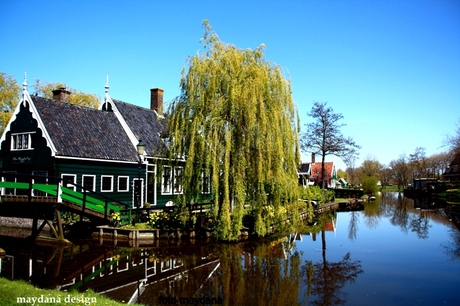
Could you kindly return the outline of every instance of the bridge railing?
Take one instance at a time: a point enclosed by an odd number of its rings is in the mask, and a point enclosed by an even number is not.
[[[90,190],[67,180],[57,177],[37,175],[30,175],[6,172],[1,172],[0,175],[1,178],[0,185],[2,195],[26,195],[31,198],[37,193],[41,196],[50,196],[57,197],[58,201],[62,199],[82,207],[82,213],[87,209],[103,214],[106,219],[112,211],[117,212],[128,207],[128,205],[124,203],[106,196],[106,195]],[[74,191],[81,190],[82,192]]]

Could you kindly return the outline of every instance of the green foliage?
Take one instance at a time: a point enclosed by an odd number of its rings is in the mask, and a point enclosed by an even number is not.
[[[337,179],[343,178],[344,179],[347,181],[348,181],[348,173],[340,169],[337,172]]]
[[[299,187],[299,190],[300,198],[306,200],[313,200],[318,202],[319,204],[322,200],[322,190],[320,186],[314,185],[315,186],[310,186],[307,188]],[[329,189],[325,190],[325,201],[324,203],[330,202],[334,200],[335,195],[333,190]]]
[[[362,187],[365,194],[373,194],[377,192],[378,188],[377,186],[378,180],[375,176],[365,176],[361,179],[362,185]]]
[[[183,185],[190,200],[198,197],[201,192],[201,181],[203,170],[211,174],[212,192],[215,197],[215,204],[213,213],[217,223],[216,234],[219,239],[234,240],[239,236],[245,211],[244,205],[248,204],[256,213],[256,232],[262,236],[267,232],[269,222],[262,209],[266,205],[272,205],[276,214],[280,214],[283,205],[297,199],[297,166],[300,159],[298,148],[298,137],[297,132],[298,116],[292,99],[290,82],[284,78],[280,67],[267,62],[263,55],[263,44],[254,50],[249,49],[241,50],[232,45],[221,42],[208,23],[204,22],[205,33],[202,41],[207,52],[188,58],[188,68],[183,70],[180,86],[182,95],[171,105],[168,129],[171,140],[171,158],[186,156],[186,162],[183,179]]]
[[[2,134],[11,117],[13,112],[16,107],[20,97],[20,92],[21,88],[13,78],[9,75],[3,72],[0,72],[0,134]]]
[[[151,213],[150,215],[150,219],[149,223],[152,228],[163,229],[179,229],[183,227],[179,215],[176,213],[160,212],[156,212],[158,213]]]
[[[99,103],[100,98],[98,95],[85,93],[77,89],[72,88],[68,87],[64,84],[59,82],[54,83],[52,82],[46,82],[44,83],[37,79],[36,84],[32,86],[35,88],[36,94],[48,99],[53,99],[53,93],[52,91],[60,88],[64,88],[71,92],[69,99],[69,103],[80,106],[87,107],[97,108]]]

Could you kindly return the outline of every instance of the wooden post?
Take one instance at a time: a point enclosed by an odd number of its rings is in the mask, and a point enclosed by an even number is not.
[[[56,238],[61,241],[62,241],[66,238],[64,238],[64,234],[63,230],[62,223],[59,210],[55,208],[55,211],[57,223],[58,230],[57,228],[58,236]]]
[[[104,214],[104,218],[107,219],[108,209],[108,201],[106,197],[105,199],[105,205]]]
[[[47,222],[55,237],[59,236],[58,235],[58,233],[55,228],[51,221],[47,220],[45,221]]]
[[[80,221],[84,220],[83,219],[83,212],[85,211],[86,207],[86,193],[87,193],[86,189],[83,189],[82,210],[80,214]]]

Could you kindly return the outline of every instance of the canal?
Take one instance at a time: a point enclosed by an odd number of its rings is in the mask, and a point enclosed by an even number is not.
[[[375,202],[365,203],[365,210],[340,212],[323,216],[313,232],[301,228],[298,232],[259,241],[233,244],[197,241],[159,241],[154,244],[132,248],[119,243],[114,246],[112,241],[78,240],[70,247],[28,246],[21,240],[0,236],[0,245],[7,253],[0,260],[0,276],[9,279],[24,279],[39,287],[84,290],[88,288],[117,300],[125,302],[136,302],[148,305],[186,304],[265,305],[458,305],[460,298],[460,231],[436,203],[412,200],[397,193],[387,193],[379,196]]]

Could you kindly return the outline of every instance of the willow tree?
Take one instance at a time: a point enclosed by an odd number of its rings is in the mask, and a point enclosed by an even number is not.
[[[168,128],[171,139],[171,155],[185,157],[186,161],[183,177],[183,184],[186,194],[183,203],[191,201],[201,193],[202,173],[210,173],[212,192],[215,203],[213,213],[217,221],[216,234],[219,239],[230,240],[236,239],[240,233],[244,214],[249,210],[254,217],[256,234],[263,235],[267,233],[270,222],[281,219],[288,211],[289,204],[296,200],[297,168],[300,159],[298,145],[298,116],[291,95],[291,83],[283,75],[281,68],[265,60],[263,54],[264,44],[254,49],[240,49],[233,45],[222,42],[206,21],[203,24],[205,31],[202,41],[205,50],[188,59],[188,65],[183,70],[180,84],[181,94],[171,105]]]

